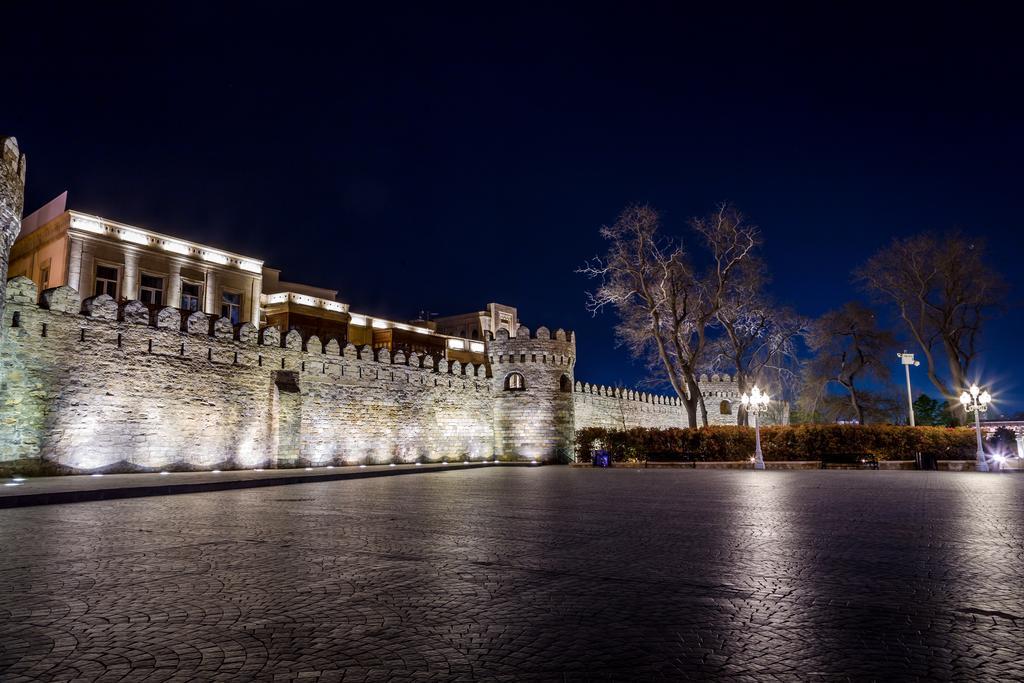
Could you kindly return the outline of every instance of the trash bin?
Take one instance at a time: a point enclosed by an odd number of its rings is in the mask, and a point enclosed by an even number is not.
[[[611,463],[610,456],[607,450],[601,449],[592,452],[592,466],[597,467],[610,467]]]

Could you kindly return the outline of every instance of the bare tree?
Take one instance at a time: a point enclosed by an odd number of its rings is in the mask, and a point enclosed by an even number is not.
[[[602,227],[601,234],[609,244],[605,257],[592,260],[578,271],[600,281],[598,288],[588,294],[587,308],[594,313],[611,306],[620,317],[616,330],[620,341],[639,357],[644,357],[660,368],[687,410],[689,425],[696,426],[699,407],[703,424],[707,426],[707,413],[698,384],[698,368],[706,351],[709,327],[713,325],[734,273],[751,254],[758,241],[757,227],[746,223],[742,215],[729,205],[723,204],[710,217],[692,220],[690,226],[700,237],[710,264],[705,272],[697,273],[681,241],[661,236],[659,214],[650,206],[631,206],[624,211],[614,225]]]
[[[807,344],[813,355],[804,365],[805,404],[809,404],[811,414],[818,412],[818,406],[829,402],[828,389],[835,383],[847,392],[854,416],[861,425],[866,423],[866,393],[856,385],[858,381],[872,379],[884,381],[889,380],[889,366],[887,360],[896,347],[895,337],[889,332],[879,328],[874,312],[859,302],[849,302],[840,309],[828,312],[812,323],[806,336]]]
[[[783,395],[791,394],[798,381],[797,339],[807,332],[807,320],[792,310],[774,306],[764,293],[766,279],[763,266],[758,259],[753,259],[739,269],[716,315],[717,324],[721,327],[722,334],[711,344],[712,367],[718,370],[734,370],[738,393],[745,393],[752,382],[771,383],[782,390]],[[737,424],[746,426],[748,422],[746,412],[740,404],[737,410]]]
[[[871,258],[854,273],[864,288],[882,300],[895,306],[901,319],[920,348],[926,362],[927,374],[933,384],[952,405],[961,391],[968,385],[970,367],[977,354],[979,337],[983,322],[998,306],[1006,290],[1005,282],[984,263],[984,243],[954,232],[940,237],[930,233],[924,233],[913,237],[895,240]],[[950,383],[941,378],[939,364],[944,359],[948,368]]]

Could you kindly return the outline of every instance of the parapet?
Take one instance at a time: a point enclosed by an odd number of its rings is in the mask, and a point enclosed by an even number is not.
[[[526,326],[519,326],[515,335],[510,335],[507,330],[500,329],[493,339],[487,342],[488,361],[493,365],[508,363],[538,363],[562,365],[573,365],[576,354],[574,333],[559,328],[553,333],[546,327],[539,327],[533,334]]]
[[[28,321],[23,318],[36,308],[36,315],[81,318],[75,329],[82,328],[82,340],[86,339],[85,329],[91,325],[107,325],[119,334],[131,328],[150,328],[157,332],[173,332],[181,336],[181,354],[185,355],[185,340],[192,338],[204,340],[210,345],[206,355],[213,360],[215,346],[222,343],[226,348],[222,356],[235,358],[236,365],[240,349],[250,347],[287,356],[294,355],[293,364],[305,366],[310,357],[356,361],[388,366],[401,366],[430,373],[482,379],[487,377],[487,365],[435,359],[427,354],[392,352],[385,348],[374,350],[369,345],[358,348],[349,343],[342,346],[338,339],[331,338],[325,342],[315,335],[304,337],[295,329],[282,336],[276,327],[257,328],[249,323],[233,325],[228,318],[166,307],[154,310],[139,301],[132,300],[120,304],[107,294],[82,299],[77,291],[67,286],[47,289],[39,296],[35,283],[27,277],[20,276],[9,280],[5,298],[6,304],[15,308],[10,325],[24,327]],[[45,323],[40,329],[41,335],[46,336]]]
[[[679,398],[675,396],[660,395],[628,389],[621,387],[613,387],[577,381],[574,387],[576,393],[586,394],[642,403],[676,406],[682,405]]]

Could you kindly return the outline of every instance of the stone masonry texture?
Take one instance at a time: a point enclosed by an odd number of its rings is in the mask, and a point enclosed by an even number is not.
[[[106,295],[82,300],[74,289],[59,287],[38,294],[28,278],[14,278],[9,284],[0,353],[0,463],[45,462],[75,471],[154,469],[168,466],[206,468],[492,459],[564,460],[571,454],[575,429],[587,426],[624,427],[684,427],[686,415],[678,399],[575,382],[575,339],[570,331],[520,328],[514,337],[503,331],[487,343],[487,362],[476,365],[355,346],[290,333],[282,339],[275,328],[257,328],[196,312],[184,319],[176,308],[151,311],[136,300],[119,305]],[[714,376],[707,383],[709,393],[730,391],[729,383]],[[505,390],[512,374],[523,377],[524,391]]]
[[[831,471],[660,471],[541,467],[499,468],[265,489],[0,511],[0,679],[7,683],[38,681],[343,681],[482,680],[495,681],[676,680],[1021,680],[1024,675],[1019,643],[1024,607],[1020,578],[1024,572],[1024,476],[971,473]]]
[[[10,250],[20,231],[23,206],[26,175],[26,158],[20,151],[15,137],[0,137],[0,317],[2,317],[4,305]]]
[[[64,287],[43,294],[44,307],[35,305],[34,285],[23,277],[10,282],[4,323],[8,333],[3,349],[4,393],[0,403],[0,460],[42,459],[83,471],[112,466],[154,468],[174,463],[208,467],[231,463],[247,467],[303,462],[312,464],[486,458],[494,457],[490,383],[484,367],[440,361],[435,368],[431,359],[347,346],[288,336],[281,344],[270,332],[259,336],[246,324],[237,330],[193,313],[182,331],[177,310],[167,309],[150,318],[148,311],[138,312],[132,301],[119,309],[108,296],[87,300],[80,315],[77,293]]]

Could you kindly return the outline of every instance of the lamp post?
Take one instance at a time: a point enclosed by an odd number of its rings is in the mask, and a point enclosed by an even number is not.
[[[765,470],[765,465],[762,454],[758,415],[767,411],[770,399],[768,393],[762,393],[760,389],[755,385],[751,390],[750,395],[744,393],[741,398],[741,403],[748,414],[753,416],[755,431],[755,443],[754,468],[758,470]]]
[[[915,418],[913,404],[912,391],[909,370],[911,365],[916,367],[920,365],[920,362],[915,360],[913,353],[904,352],[897,354],[905,368],[907,389],[908,403],[909,425],[915,427]]]
[[[984,452],[980,426],[980,414],[986,411],[991,401],[991,395],[986,391],[982,391],[976,384],[972,384],[969,390],[962,393],[959,400],[968,414],[974,412],[977,443],[977,471],[988,472],[989,468]]]

